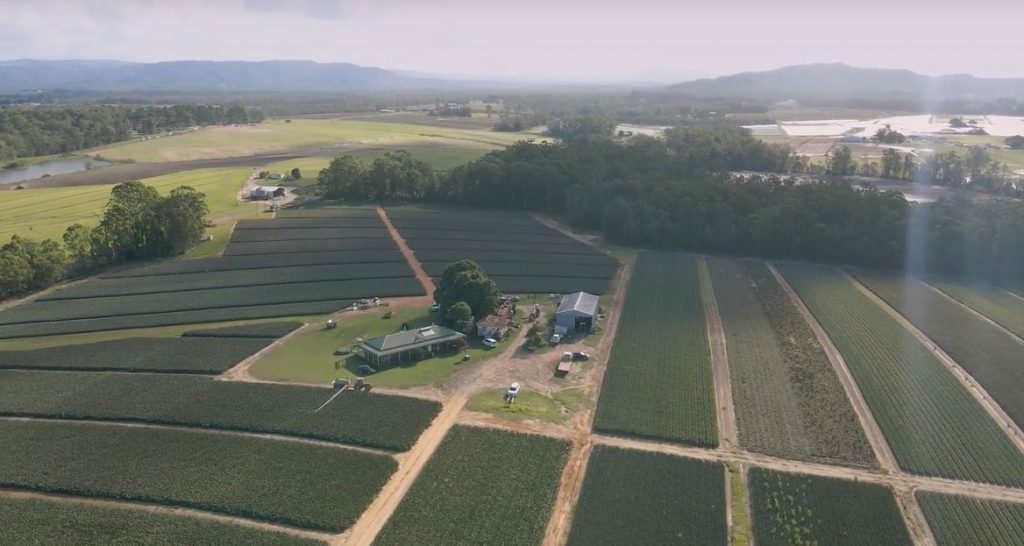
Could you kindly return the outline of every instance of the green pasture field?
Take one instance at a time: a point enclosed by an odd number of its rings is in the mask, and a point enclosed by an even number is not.
[[[88,154],[99,154],[105,158],[119,161],[156,162],[207,159],[256,155],[265,153],[349,146],[355,147],[408,146],[431,144],[477,148],[504,146],[526,138],[524,134],[495,132],[487,130],[467,130],[439,127],[347,120],[294,120],[289,123],[282,121],[269,121],[254,126],[236,127],[210,127],[173,136],[134,141],[88,150]]]
[[[915,279],[908,279],[899,274],[880,273],[856,270],[852,271],[861,282],[898,311],[947,353],[977,381],[1018,425],[1024,425],[1024,392],[1020,389],[1024,382],[1024,346],[1001,329],[981,319]],[[1011,307],[1019,301],[1006,294],[1001,309],[1012,316]]]
[[[535,420],[550,423],[562,423],[584,403],[585,396],[578,388],[569,388],[553,392],[550,396],[536,392],[527,390],[519,393],[513,405],[505,405],[503,397],[507,389],[487,389],[474,394],[466,404],[466,409],[489,414],[507,420],[517,422]]]
[[[309,326],[263,356],[250,367],[249,373],[259,379],[290,382],[328,384],[336,378],[353,379],[359,375],[357,367],[365,362],[355,354],[333,355],[337,349],[348,349],[360,339],[368,339],[398,331],[404,322],[413,329],[438,323],[439,317],[423,307],[393,310],[391,318],[383,318],[389,311],[386,307],[372,311],[343,314],[338,318],[337,328],[325,329],[322,323]],[[508,349],[513,336],[508,336],[494,349],[483,346],[476,336],[469,336],[469,347],[458,353],[434,357],[415,363],[405,364],[379,371],[366,378],[376,386],[403,388],[424,385],[439,385],[458,370],[473,366]],[[463,359],[466,354],[471,355],[467,361]]]
[[[378,546],[416,544],[470,544],[535,545],[541,543],[559,485],[559,479],[569,451],[569,444],[563,440],[473,427],[457,426],[450,430],[375,541]]]
[[[843,356],[848,366],[901,468],[918,474],[1018,486],[1024,485],[1024,457],[966,389],[933,354],[866,295],[862,294],[842,272],[834,268],[780,263],[779,268],[821,324]]]
[[[288,435],[394,451],[408,450],[440,410],[440,404],[424,399],[352,392],[343,393],[317,412],[335,393],[332,389],[273,384],[220,381],[205,377],[179,375],[0,371],[0,415],[126,421]]]
[[[195,508],[318,530],[339,532],[352,525],[397,467],[394,458],[343,448],[225,434],[72,422],[27,422],[5,421],[0,422],[0,482],[7,486],[43,492],[85,495]]]
[[[38,240],[49,238],[60,241],[64,230],[71,224],[78,223],[91,227],[98,224],[110,195],[112,185],[30,189],[0,192],[0,241],[5,241],[15,234],[27,238]],[[141,182],[155,187],[163,194],[183,185],[192,187],[206,194],[211,217],[245,208],[254,208],[253,204],[236,204],[236,196],[250,172],[247,168],[215,168],[189,171],[145,179]]]
[[[178,544],[202,544],[264,546],[315,546],[323,543],[267,531],[182,515],[157,513],[135,509],[28,498],[0,498],[0,543],[27,546],[60,545],[94,545],[131,544],[137,546],[168,546]]]
[[[684,544],[698,546],[724,546],[728,544],[726,520],[724,466],[720,463],[705,462],[668,455],[597,445],[589,461],[567,544],[571,546],[634,544]]]
[[[817,544],[833,546],[909,546],[913,544],[891,490],[879,485],[821,477],[785,473],[752,467],[749,474],[755,537],[756,544],[767,546],[788,546],[796,544]]]
[[[1024,536],[1024,504],[947,495],[933,492],[917,491],[916,496],[938,546],[984,545],[989,546],[1018,546]]]

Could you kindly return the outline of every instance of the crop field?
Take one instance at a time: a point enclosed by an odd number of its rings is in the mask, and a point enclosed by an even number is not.
[[[449,433],[425,467],[377,538],[376,545],[437,544],[500,544],[508,546],[541,544],[569,449],[568,442],[551,438],[456,425]]]
[[[502,212],[489,213],[467,210],[445,210],[408,207],[388,208],[388,216],[431,277],[439,277],[450,262],[469,258],[479,263],[505,293],[561,293],[583,291],[600,294],[605,293],[618,268],[617,261],[597,250],[544,225],[527,215]]]
[[[390,236],[384,228],[281,228],[274,226],[265,226],[265,229],[252,229],[236,230],[231,239],[231,243],[273,242],[288,241],[301,241],[331,239],[368,239],[389,240]]]
[[[796,544],[816,544],[834,546],[911,546],[912,542],[892,492],[880,485],[812,476],[785,473],[753,468],[749,474],[755,541],[760,546],[788,546]]]
[[[171,544],[242,544],[254,546],[314,546],[322,543],[220,522],[170,514],[162,514],[132,509],[90,505],[86,504],[23,498],[0,498],[0,543],[15,545],[130,544],[137,546],[165,546]]]
[[[713,377],[696,261],[692,254],[645,252],[638,257],[631,279],[612,351],[608,362],[595,417],[594,430],[616,434],[674,441],[705,447],[718,446]]]
[[[283,317],[295,317],[327,314],[349,306],[355,301],[351,299],[343,300],[317,300],[305,302],[208,309],[200,310],[116,316],[78,320],[26,323],[6,325],[0,325],[0,339],[21,338],[143,328]]]
[[[224,252],[224,256],[233,256],[254,255],[275,256],[281,254],[317,252],[381,250],[383,248],[390,248],[391,241],[387,239],[353,239],[336,238],[332,239],[310,240],[235,242],[230,243]]]
[[[122,270],[101,275],[106,279],[171,275],[225,271],[238,271],[297,267],[301,266],[379,263],[406,263],[396,248],[358,251],[335,251],[293,252],[275,255],[260,254],[203,258],[160,262],[152,265]]]
[[[982,545],[991,546],[1018,546],[1024,536],[1024,504],[978,499],[920,491],[915,494],[938,546]]]
[[[828,358],[813,332],[764,264],[721,258],[707,259],[725,333],[740,444],[749,450],[785,458],[860,466],[875,466],[874,455],[848,398]]]
[[[905,317],[947,353],[978,382],[1019,426],[1024,426],[1024,363],[1024,346],[1003,331],[945,298],[916,279],[905,279],[901,276],[866,272],[857,270],[857,278]],[[1012,300],[1012,296],[1005,296],[1006,301]]]
[[[69,370],[219,374],[273,342],[271,338],[240,338],[220,339],[197,337],[131,338],[90,343],[57,346],[23,351],[0,351],[0,369]]]
[[[929,283],[955,299],[979,312],[1018,336],[1024,338],[1024,301],[1002,288],[988,284],[969,283],[947,280],[929,279]]]
[[[591,456],[573,518],[568,544],[583,546],[599,544],[670,544],[683,543],[696,546],[728,545],[726,522],[724,468],[722,464],[687,459],[664,454],[644,452],[597,445]]]
[[[140,162],[157,162],[223,158],[316,148],[402,146],[433,144],[451,147],[476,149],[486,151],[527,138],[524,134],[424,126],[418,125],[346,120],[319,120],[295,119],[290,123],[271,121],[248,127],[211,127],[178,135],[116,144],[89,151],[114,160],[132,160]]]
[[[5,486],[39,491],[125,499],[195,508],[325,531],[342,531],[353,523],[396,468],[393,458],[346,449],[232,435],[84,423],[0,421],[0,480]]]
[[[208,329],[190,330],[182,333],[183,337],[241,338],[265,338],[276,339],[284,336],[301,327],[303,324],[299,322],[265,322],[259,323]]]
[[[360,393],[347,393],[337,398],[317,413],[312,413],[334,394],[332,390],[297,386],[219,381],[204,377],[175,375],[32,372],[0,371],[0,415],[125,421],[280,434],[396,451],[408,450],[440,410],[439,403],[416,398]]]
[[[901,468],[919,474],[1016,486],[1024,485],[1024,457],[961,384],[933,354],[857,288],[838,269],[787,264],[778,266],[824,328],[844,358]]]
[[[13,235],[39,240],[50,238],[60,241],[64,231],[70,224],[79,223],[89,227],[98,224],[110,195],[113,185],[102,185],[31,189],[3,192],[3,198],[0,202],[0,240],[5,242]],[[163,194],[182,185],[190,186],[206,194],[211,216],[250,205],[238,205],[235,199],[238,191],[248,176],[250,170],[243,168],[202,169],[143,179],[143,183],[156,187]]]

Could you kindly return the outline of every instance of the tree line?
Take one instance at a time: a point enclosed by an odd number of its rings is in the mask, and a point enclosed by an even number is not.
[[[86,273],[113,264],[131,260],[178,255],[199,243],[204,231],[203,219],[208,210],[204,194],[190,187],[184,186],[174,189],[166,196],[161,196],[156,189],[138,182],[128,182],[114,187],[99,224],[91,229],[77,223],[68,227],[59,242],[49,239],[38,242],[15,235],[0,250],[0,298],[13,297],[49,286],[65,278]]]
[[[200,104],[165,106],[96,106],[90,105],[25,108],[0,108],[0,161],[29,157],[67,153],[127,140],[135,134],[147,134],[193,126],[252,123],[264,120],[263,111],[238,105],[223,106]]]
[[[557,143],[521,142],[439,175],[419,169],[396,170],[409,175],[401,179],[365,176],[366,168],[354,168],[355,159],[338,158],[335,164],[353,169],[350,177],[334,164],[320,174],[319,187],[324,196],[343,199],[412,200],[442,204],[530,211],[562,216],[573,227],[599,232],[611,242],[630,245],[885,267],[904,267],[909,256],[927,256],[915,266],[936,273],[970,273],[1005,278],[1024,275],[1024,253],[1017,248],[1024,231],[1024,203],[1015,200],[947,201],[929,204],[909,203],[901,193],[855,188],[846,182],[801,183],[783,175],[733,177],[730,171],[788,172],[794,156],[788,147],[764,143],[739,128],[686,128],[671,129],[663,139],[639,137],[624,141],[598,137],[577,138]]]

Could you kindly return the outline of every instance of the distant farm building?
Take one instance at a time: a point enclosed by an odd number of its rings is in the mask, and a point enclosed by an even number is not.
[[[415,360],[413,352],[421,352],[429,357],[438,353],[456,349],[465,342],[466,335],[442,326],[435,325],[422,328],[406,330],[370,339],[359,343],[356,349],[357,354],[370,363],[378,367],[384,367],[402,362],[404,360]]]
[[[256,186],[250,191],[249,196],[250,200],[269,200],[274,198],[283,197],[285,194],[285,188],[281,187],[270,187]]]
[[[597,322],[599,297],[585,292],[577,292],[563,296],[555,316],[555,333],[561,336],[577,332],[590,332]]]

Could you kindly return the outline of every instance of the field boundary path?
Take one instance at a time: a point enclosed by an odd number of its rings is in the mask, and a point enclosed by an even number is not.
[[[994,327],[1011,338],[1020,345],[1024,346],[1024,340],[1019,336],[1002,325],[979,311],[959,300],[937,287],[928,282],[919,279],[918,282],[920,282],[926,287],[937,293],[941,297],[958,306],[985,323]]]
[[[326,541],[337,536],[331,534],[237,516],[233,516],[191,508],[181,507],[123,499],[119,500],[81,495],[46,493],[5,487],[0,489],[0,497],[22,500],[38,500],[70,504],[85,505],[106,508],[126,509],[157,514],[187,517],[234,525],[277,533],[298,538]]]
[[[824,350],[852,405],[880,466],[885,471],[894,472],[899,470],[895,457],[871,410],[847,366],[843,357],[821,325],[793,288],[772,263],[765,263],[776,280],[812,330]]]
[[[841,270],[842,274],[862,293],[878,306],[912,335],[936,357],[967,390],[986,412],[990,417],[1009,438],[1012,444],[1024,454],[1024,433],[1020,428],[1005,412],[980,384],[949,355],[898,311],[845,270]]]
[[[892,488],[899,509],[903,516],[912,540],[915,546],[936,546],[936,541],[925,516],[916,498],[914,488]]]
[[[376,211],[378,216],[388,231],[392,239],[398,247],[405,260],[426,292],[425,298],[429,299],[428,304],[433,303],[433,297],[436,287],[431,277],[427,274],[416,256],[396,227],[391,222],[384,208],[378,205]]]
[[[705,317],[706,331],[709,343],[716,397],[716,412],[721,442],[726,449],[738,446],[738,434],[736,417],[732,394],[730,372],[728,362],[727,344],[712,281],[705,259],[702,255],[698,260],[699,283]]]

